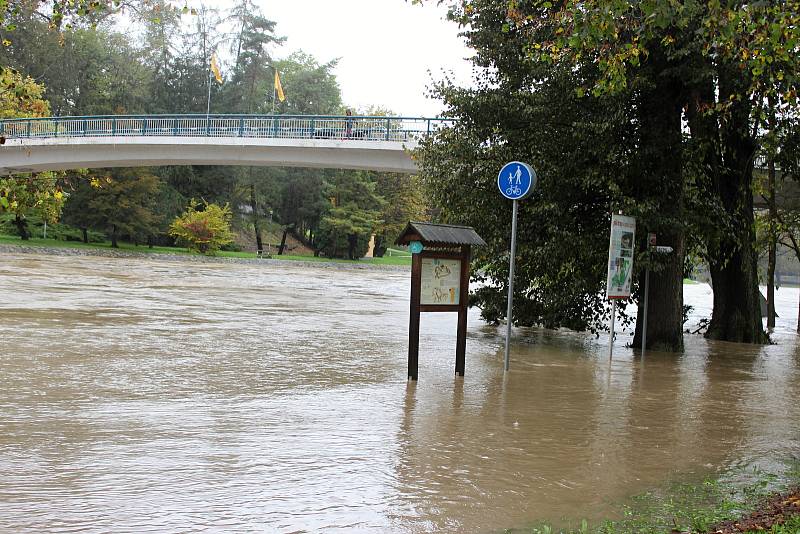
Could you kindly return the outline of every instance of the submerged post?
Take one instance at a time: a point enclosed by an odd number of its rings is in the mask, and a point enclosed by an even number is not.
[[[652,258],[652,247],[655,247],[657,243],[657,237],[655,233],[649,233],[647,250],[648,254],[648,263],[645,272],[645,277],[643,307],[642,333],[641,352],[642,358],[645,354],[646,346],[647,328],[649,288],[650,269],[650,265]]]
[[[648,307],[649,282],[650,272],[649,265],[646,270],[645,275],[643,311],[642,332],[641,355],[644,356],[646,348],[647,327]]]
[[[613,346],[615,334],[615,326],[616,304],[616,300],[612,300],[612,306],[610,320],[609,346],[608,348],[609,360],[611,360],[613,355]]]
[[[419,330],[420,324],[420,296],[421,258],[419,253],[413,253],[412,258],[410,311],[409,334],[408,367],[408,379],[417,381],[418,377]]]
[[[512,215],[512,223],[511,246],[509,264],[509,275],[507,305],[507,324],[505,344],[504,365],[504,370],[508,371],[510,367],[510,340],[513,321],[513,301],[514,279],[516,248],[517,219],[518,211],[518,202],[515,198],[513,202]]]

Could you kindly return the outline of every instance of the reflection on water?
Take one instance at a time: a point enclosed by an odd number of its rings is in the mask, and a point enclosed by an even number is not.
[[[481,324],[474,309],[470,314],[466,378],[453,377],[456,315],[427,313],[422,320],[419,384],[406,383],[408,273],[262,265],[188,264],[25,255],[0,258],[0,513],[0,531],[272,531],[485,532],[565,517],[600,517],[614,502],[675,477],[715,471],[734,464],[761,463],[800,453],[800,375],[794,329],[797,290],[779,290],[777,346],[753,347],[711,342],[687,335],[685,355],[650,353],[642,360],[626,347],[627,333],[618,338],[613,362],[606,358],[605,337],[530,329],[517,332],[509,375],[502,372],[502,330]],[[699,316],[710,314],[707,285],[686,287],[686,298]]]

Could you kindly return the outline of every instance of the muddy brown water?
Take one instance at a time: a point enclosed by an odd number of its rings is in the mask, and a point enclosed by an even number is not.
[[[631,338],[624,333],[616,344],[614,361],[607,361],[607,337],[529,329],[516,330],[509,375],[503,373],[503,330],[481,323],[476,309],[470,312],[465,379],[453,378],[456,316],[447,313],[423,315],[419,383],[406,383],[408,273],[285,266],[168,263],[151,260],[2,255],[0,267],[0,532],[494,532],[543,520],[598,518],[613,511],[621,500],[673,479],[718,472],[730,467],[756,465],[769,469],[777,459],[800,455],[800,368],[795,336],[797,289],[779,290],[777,344],[761,348],[710,342],[688,335],[685,355],[650,353],[642,361],[623,345]],[[702,284],[685,287],[687,302],[695,305],[694,322],[710,310],[710,288]]]

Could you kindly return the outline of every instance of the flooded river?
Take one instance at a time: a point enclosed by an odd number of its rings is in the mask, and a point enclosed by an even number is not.
[[[494,532],[543,520],[601,517],[621,500],[670,480],[713,473],[734,465],[770,466],[777,459],[800,454],[800,359],[794,333],[798,290],[779,290],[777,345],[760,347],[708,342],[689,335],[684,355],[649,353],[642,361],[626,348],[627,333],[618,339],[613,362],[607,362],[607,338],[532,329],[518,330],[507,377],[503,372],[503,330],[482,324],[475,309],[470,312],[465,379],[453,377],[456,324],[455,314],[423,314],[418,384],[406,381],[409,278],[406,272],[269,265],[195,264],[147,260],[2,255],[0,263],[0,532]],[[710,312],[710,291],[706,285],[686,286],[687,302],[696,306],[694,320]]]

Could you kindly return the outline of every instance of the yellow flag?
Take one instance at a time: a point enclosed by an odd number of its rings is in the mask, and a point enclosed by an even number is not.
[[[212,53],[210,67],[213,74],[216,80],[220,85],[223,81],[217,61],[216,53]]]
[[[274,87],[276,91],[279,100],[282,102],[285,100],[285,96],[282,87],[281,83],[277,69],[276,68],[275,74]]]

